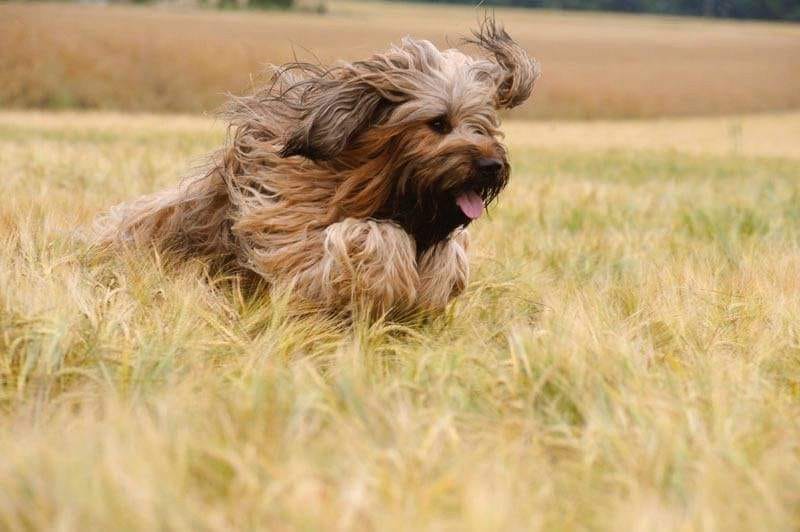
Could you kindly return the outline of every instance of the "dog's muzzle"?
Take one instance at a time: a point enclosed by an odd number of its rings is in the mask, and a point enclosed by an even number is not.
[[[504,171],[504,165],[501,160],[494,158],[481,158],[476,160],[474,173],[475,177],[468,182],[456,196],[456,203],[464,215],[471,220],[475,220],[483,214],[486,205],[496,194],[495,190],[502,188],[502,175]]]

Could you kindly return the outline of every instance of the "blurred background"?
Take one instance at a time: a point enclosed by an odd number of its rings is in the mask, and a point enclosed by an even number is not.
[[[281,63],[296,57],[313,62],[360,58],[408,34],[433,40],[436,44],[456,46],[488,8],[542,64],[544,73],[533,104],[512,111],[516,117],[581,119],[713,115],[789,110],[800,107],[800,25],[790,22],[800,19],[800,0],[504,0],[476,5],[445,2],[417,3],[322,0],[179,0],[172,2],[0,3],[0,108],[105,109],[128,111],[199,113],[215,111],[228,92],[241,93],[258,82],[265,63]]]

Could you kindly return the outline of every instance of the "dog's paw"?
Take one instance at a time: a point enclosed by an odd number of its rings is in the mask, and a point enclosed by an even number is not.
[[[420,287],[419,292],[419,306],[431,310],[442,310],[451,299],[459,295],[465,289],[469,275],[469,264],[468,257],[469,235],[467,230],[463,229],[456,232],[446,241],[440,243],[425,252],[419,262]]]

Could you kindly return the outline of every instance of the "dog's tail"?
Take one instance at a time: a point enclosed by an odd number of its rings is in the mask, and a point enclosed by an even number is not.
[[[154,247],[160,250],[185,256],[191,255],[222,258],[230,256],[234,248],[230,228],[229,213],[230,207],[224,180],[213,170],[203,176],[187,181],[176,187],[115,206],[95,220],[88,236],[91,245],[97,249]]]

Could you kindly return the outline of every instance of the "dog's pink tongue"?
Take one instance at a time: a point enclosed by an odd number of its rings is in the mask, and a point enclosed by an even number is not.
[[[484,204],[482,199],[475,191],[469,191],[461,194],[456,198],[456,202],[464,214],[471,219],[477,219],[482,215],[484,208]]]

